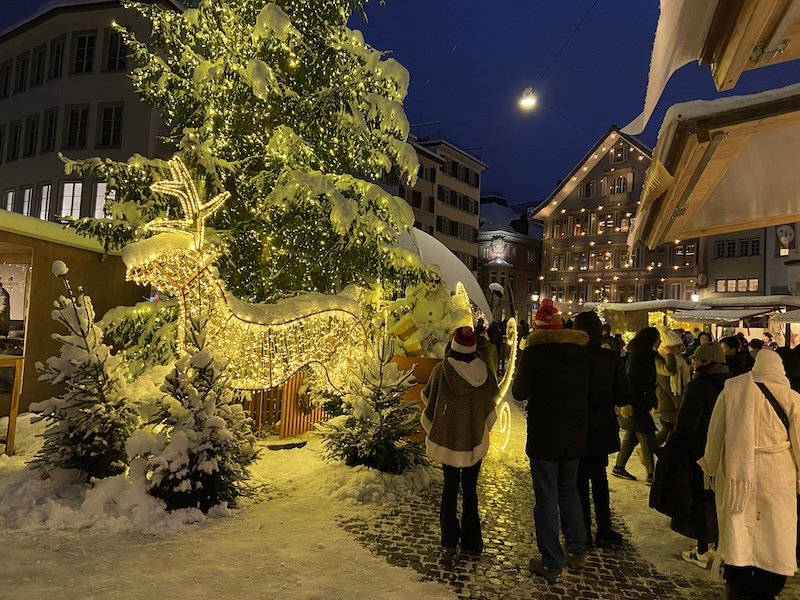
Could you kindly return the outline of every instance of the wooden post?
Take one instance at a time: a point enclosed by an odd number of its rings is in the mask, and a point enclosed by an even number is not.
[[[0,367],[13,367],[15,371],[8,427],[6,437],[5,453],[9,456],[14,455],[14,445],[16,428],[16,424],[19,408],[19,398],[21,393],[24,357],[18,356],[0,356]]]

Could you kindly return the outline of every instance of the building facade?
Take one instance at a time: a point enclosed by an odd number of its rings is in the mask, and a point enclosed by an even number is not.
[[[510,317],[531,323],[539,300],[539,278],[541,274],[542,238],[532,235],[534,227],[529,222],[526,210],[508,206],[505,198],[494,195],[481,198],[481,225],[478,236],[479,248],[479,263],[478,280],[494,313],[491,317],[502,321]],[[503,289],[502,298],[492,293],[489,287],[490,283],[498,283]]]
[[[629,302],[672,298],[690,300],[697,291],[698,259],[698,240],[678,240],[662,245],[651,251],[640,245],[631,253],[627,244],[628,233],[635,218],[646,170],[651,162],[651,151],[636,139],[621,133],[617,127],[612,127],[532,215],[544,221],[544,234],[541,295],[550,297],[565,314],[579,312],[584,302]]]
[[[58,152],[73,160],[99,156],[122,162],[135,153],[147,156],[168,156],[171,152],[158,141],[165,131],[158,113],[143,105],[135,94],[129,78],[133,65],[120,35],[111,28],[113,23],[124,25],[140,39],[149,39],[149,23],[137,17],[134,11],[123,9],[118,1],[84,2],[57,2],[0,35],[0,208],[47,220],[62,216],[82,217],[93,216],[102,217],[106,196],[105,184],[85,176],[66,174]],[[156,0],[177,10],[178,6],[168,0]]]

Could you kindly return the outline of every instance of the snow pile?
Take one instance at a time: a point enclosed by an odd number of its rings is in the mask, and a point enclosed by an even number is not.
[[[321,456],[321,441],[309,434],[306,447],[291,450],[271,451],[262,446],[260,457],[252,466],[251,493],[241,501],[241,511],[231,511],[223,503],[205,515],[198,509],[183,509],[167,512],[165,503],[147,493],[144,480],[130,480],[125,474],[87,482],[72,470],[53,470],[50,479],[43,479],[34,471],[24,466],[41,447],[42,423],[31,424],[31,414],[25,413],[19,416],[16,443],[17,454],[12,458],[0,453],[0,528],[27,531],[89,530],[101,532],[118,532],[131,531],[149,534],[160,534],[184,530],[190,525],[251,510],[254,505],[276,497],[295,496],[314,499],[322,505],[337,501],[343,502],[342,508],[362,503],[375,504],[394,501],[405,496],[415,495],[442,479],[441,470],[431,466],[416,466],[402,475],[387,474],[365,467],[350,468],[340,463],[326,463]],[[5,430],[8,418],[0,419],[0,430]]]

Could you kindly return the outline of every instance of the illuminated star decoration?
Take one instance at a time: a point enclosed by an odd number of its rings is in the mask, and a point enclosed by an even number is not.
[[[151,231],[187,233],[194,236],[195,248],[202,249],[205,231],[205,222],[230,196],[229,191],[224,191],[205,203],[201,202],[194,182],[185,166],[180,158],[176,156],[169,160],[169,167],[173,180],[156,182],[150,186],[153,191],[173,196],[179,199],[184,217],[176,220],[157,219],[147,224],[144,229]]]

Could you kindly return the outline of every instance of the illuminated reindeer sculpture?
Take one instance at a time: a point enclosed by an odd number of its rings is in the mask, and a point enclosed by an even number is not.
[[[127,278],[141,284],[148,284],[177,298],[179,305],[178,348],[185,352],[187,328],[192,314],[206,313],[206,345],[227,359],[233,386],[240,389],[267,389],[280,385],[306,365],[321,370],[335,388],[342,382],[348,367],[362,358],[367,335],[360,319],[360,305],[347,290],[338,296],[308,293],[270,305],[249,304],[236,298],[227,292],[213,263],[227,250],[224,242],[205,244],[205,222],[230,196],[225,192],[202,204],[190,174],[180,159],[175,157],[168,162],[173,180],[154,183],[151,190],[178,197],[185,217],[175,220],[157,219],[147,224],[146,230],[163,232],[150,238],[132,243],[123,249],[122,257],[127,269]]]

